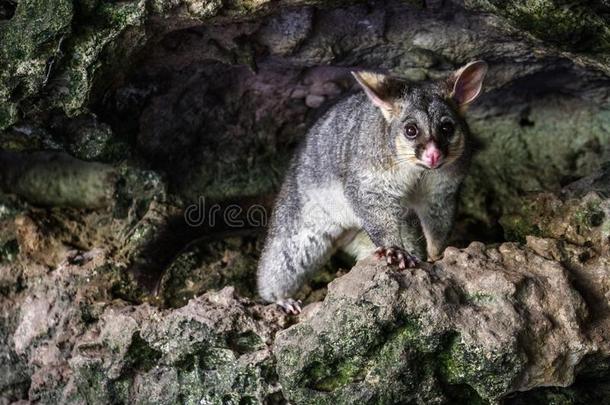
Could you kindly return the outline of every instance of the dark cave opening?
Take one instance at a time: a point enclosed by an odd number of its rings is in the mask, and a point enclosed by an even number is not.
[[[0,2],[0,21],[3,20],[9,20],[14,16],[17,5],[17,2],[13,0],[3,0],[1,1]]]

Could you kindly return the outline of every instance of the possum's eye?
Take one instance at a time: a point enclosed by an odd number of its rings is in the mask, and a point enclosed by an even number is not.
[[[440,128],[439,128],[442,135],[446,137],[450,137],[454,134],[455,130],[453,123],[452,123],[448,121],[441,123]]]
[[[407,124],[405,127],[405,136],[409,139],[415,139],[418,134],[418,129],[416,125],[412,124]]]

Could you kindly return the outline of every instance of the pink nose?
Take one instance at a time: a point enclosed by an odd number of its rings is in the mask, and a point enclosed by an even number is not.
[[[437,167],[441,159],[442,153],[433,142],[429,142],[423,154],[422,159],[431,169]]]

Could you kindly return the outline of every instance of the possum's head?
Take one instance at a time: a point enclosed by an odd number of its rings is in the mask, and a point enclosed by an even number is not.
[[[477,98],[481,91],[483,80],[487,70],[487,64],[482,61],[475,61],[468,64],[455,72],[444,80],[431,82],[413,83],[391,76],[368,72],[352,72],[358,83],[362,86],[371,102],[380,110],[387,122],[399,163],[420,165],[433,170],[456,160],[464,153],[467,142],[468,130],[460,114],[465,111],[465,107]]]

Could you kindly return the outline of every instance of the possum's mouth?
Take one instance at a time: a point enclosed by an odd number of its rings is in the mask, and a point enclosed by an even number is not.
[[[432,167],[422,162],[417,162],[416,165],[417,165],[428,170],[436,170],[444,166],[447,162],[448,161],[444,160],[439,163],[436,166]]]

